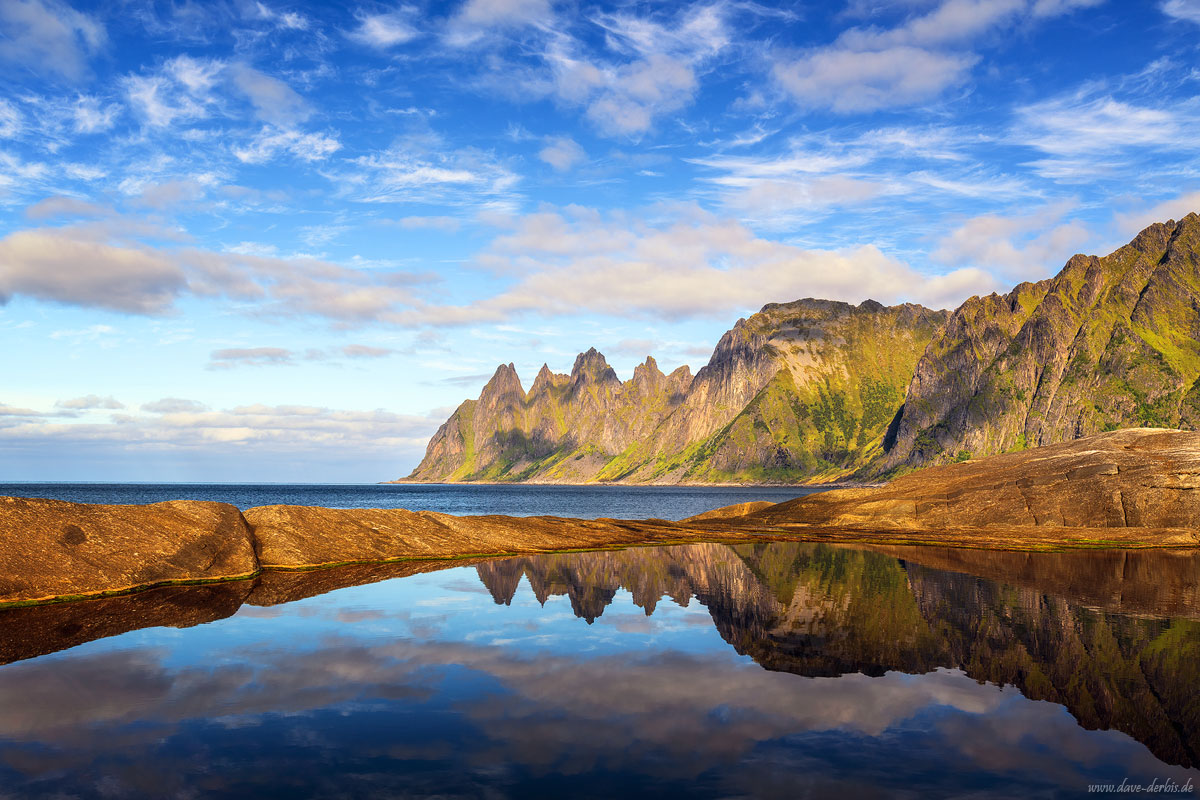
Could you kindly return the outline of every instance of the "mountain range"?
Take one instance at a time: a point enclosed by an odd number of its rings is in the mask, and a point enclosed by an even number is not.
[[[1180,220],[1150,225],[1129,244],[1104,257],[1074,255],[1054,278],[1019,285],[1007,294],[970,298],[951,313],[909,304],[888,307],[869,300],[858,305],[815,299],[768,305],[724,334],[708,363],[693,376],[686,365],[666,375],[650,357],[624,383],[595,348],[578,356],[569,375],[553,373],[545,364],[526,392],[512,364],[500,365],[477,399],[464,401],[432,437],[422,463],[404,480],[426,482],[484,481],[566,483],[610,482],[660,484],[745,482],[780,483],[881,480],[923,466],[1058,442],[1123,427],[1150,426],[1195,429],[1200,419],[1200,217],[1193,213]]]

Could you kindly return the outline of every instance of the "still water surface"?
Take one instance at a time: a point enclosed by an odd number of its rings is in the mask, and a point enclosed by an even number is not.
[[[0,483],[0,496],[35,497],[86,503],[140,504],[174,500],[200,500],[226,502],[245,510],[252,507],[280,504],[349,508],[402,508],[464,515],[495,514],[514,516],[552,515],[589,519],[603,517],[622,519],[681,519],[721,506],[750,501],[780,502],[821,490],[809,487],[564,486],[383,484],[264,484],[36,483]]]
[[[362,565],[307,573],[268,573],[253,581],[152,591],[119,598],[0,612],[0,796],[101,798],[376,797],[1077,797],[1095,783],[1200,783],[1200,597],[1197,555],[1168,552],[1023,554],[920,548],[886,551],[796,543],[710,544],[526,557],[441,569],[431,564]]]

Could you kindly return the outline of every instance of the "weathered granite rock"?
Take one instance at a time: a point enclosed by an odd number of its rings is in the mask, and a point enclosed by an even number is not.
[[[245,513],[258,541],[261,564],[265,568],[290,568],[350,562],[406,558],[458,558],[481,555],[526,553],[555,550],[696,540],[714,535],[706,531],[694,531],[667,521],[582,520],[553,517],[456,516],[426,511],[414,512],[398,509],[337,509],[297,506],[268,506],[251,509]]]
[[[1106,433],[1041,448],[920,470],[878,488],[836,490],[815,494],[776,505],[729,522],[739,527],[754,525],[902,532],[970,529],[983,533],[1022,530],[1039,539],[1083,529],[1099,540],[1121,541],[1123,533],[1154,537],[1158,544],[1200,544],[1200,433],[1157,429],[1129,429]]]
[[[697,514],[683,521],[687,522],[728,519],[741,517],[767,509],[775,505],[769,501],[749,501],[721,507]]]
[[[0,603],[119,591],[162,583],[250,576],[258,570],[251,533],[236,506],[213,502],[175,501],[138,506],[91,505],[49,500],[0,497]]]

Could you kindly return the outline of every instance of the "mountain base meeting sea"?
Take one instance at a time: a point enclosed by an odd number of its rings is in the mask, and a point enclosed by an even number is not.
[[[822,490],[818,487],[790,486],[564,486],[461,484],[261,484],[145,483],[47,483],[22,482],[0,484],[0,496],[42,498],[93,504],[141,504],[180,500],[227,502],[242,510],[271,505],[294,505],[333,508],[402,508],[460,515],[559,516],[586,519],[600,518],[677,520],[736,503],[759,501],[780,502]]]

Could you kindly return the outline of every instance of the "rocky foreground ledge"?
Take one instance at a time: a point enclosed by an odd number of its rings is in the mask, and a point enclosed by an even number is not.
[[[777,504],[744,504],[711,511],[683,522],[715,529],[760,530],[845,541],[904,542],[1024,549],[1082,546],[1200,546],[1200,433],[1161,429],[1124,429],[1044,447],[920,470],[876,488],[832,490]]]
[[[457,516],[423,511],[268,506],[240,512],[232,504],[180,501],[140,506],[89,505],[37,499],[0,498],[0,604],[39,602],[121,593],[158,585],[235,580],[265,571],[308,569],[349,563],[466,558],[637,545],[772,538],[896,545],[923,544],[1010,549],[1194,547],[1200,543],[1200,433],[1132,428],[1068,443],[923,470],[876,489],[833,490],[778,504],[739,504],[676,523],[659,520],[585,520],[550,517]]]

